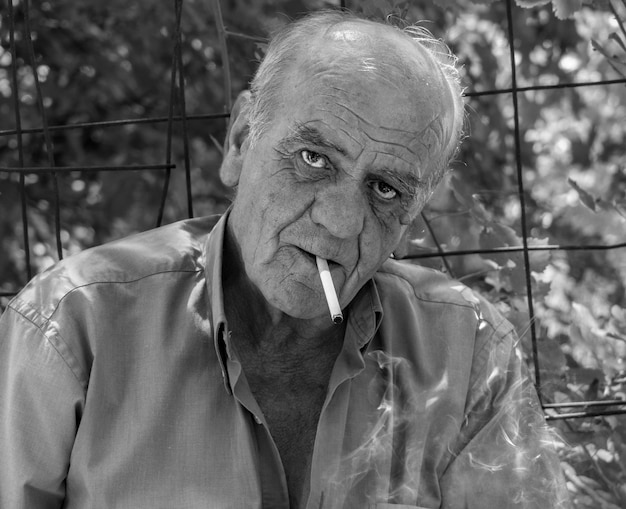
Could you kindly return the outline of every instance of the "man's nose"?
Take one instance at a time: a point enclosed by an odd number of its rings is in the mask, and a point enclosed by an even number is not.
[[[330,185],[318,191],[312,207],[312,219],[315,223],[325,227],[335,237],[346,239],[358,236],[362,231],[364,224],[365,209],[367,205],[366,200],[358,186],[353,184],[352,186]]]

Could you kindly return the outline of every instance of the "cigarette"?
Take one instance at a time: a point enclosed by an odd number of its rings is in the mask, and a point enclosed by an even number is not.
[[[332,321],[336,324],[340,324],[343,320],[343,316],[332,279],[327,260],[316,256],[316,261],[323,288],[329,309]]]

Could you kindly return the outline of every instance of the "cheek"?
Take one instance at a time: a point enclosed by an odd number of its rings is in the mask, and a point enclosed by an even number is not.
[[[282,208],[294,205],[294,197],[306,194],[309,186],[297,181],[294,168],[290,161],[280,160],[272,160],[263,167],[253,169],[254,174],[248,183],[250,193],[258,199],[260,194],[264,195],[266,200],[270,202],[274,206]]]
[[[383,250],[390,252],[395,248],[406,228],[402,223],[402,219],[406,213],[399,209],[391,213],[380,218],[378,225],[378,234],[382,240]]]
[[[257,224],[254,226],[271,227],[293,204],[293,198],[295,190],[291,184],[289,174],[284,165],[280,166],[274,161],[260,165],[248,165],[245,177],[241,179],[237,197],[244,203],[250,214],[249,221]]]
[[[240,196],[244,211],[241,215],[244,219],[248,248],[250,261],[256,264],[266,264],[271,262],[281,244],[281,236],[284,230],[302,218],[311,205],[313,193],[306,185],[295,185],[287,176],[276,173],[266,181],[247,182],[245,196]]]
[[[360,250],[360,265],[370,271],[377,269],[379,265],[387,259],[397,246],[406,227],[401,226],[397,217],[389,217],[387,221],[382,221],[378,218],[374,220],[370,220],[366,226],[364,233],[361,237]]]

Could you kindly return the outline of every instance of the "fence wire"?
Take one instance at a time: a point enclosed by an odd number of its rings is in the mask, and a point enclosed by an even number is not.
[[[169,106],[167,116],[49,125],[40,81],[38,77],[30,16],[29,0],[21,0],[23,28],[19,38],[26,50],[27,64],[34,79],[41,127],[23,128],[19,94],[16,16],[13,2],[9,0],[6,16],[9,24],[10,51],[12,56],[11,75],[15,129],[0,131],[0,137],[16,136],[17,143],[18,167],[0,166],[0,172],[19,175],[23,244],[25,255],[25,278],[32,279],[30,235],[27,209],[26,176],[34,174],[47,174],[51,176],[54,200],[54,227],[57,258],[63,258],[60,211],[61,203],[58,181],[58,174],[77,171],[91,172],[163,171],[161,198],[155,225],[162,225],[172,171],[180,171],[184,171],[188,218],[194,215],[188,126],[190,122],[228,118],[231,107],[232,85],[228,41],[232,38],[240,38],[263,43],[261,38],[229,30],[225,27],[219,0],[210,0],[223,64],[225,99],[225,111],[196,114],[188,114],[186,110],[185,81],[182,48],[182,32],[181,23],[183,0],[173,0],[173,26]],[[626,414],[626,400],[598,400],[546,403],[542,398],[540,373],[541,361],[538,349],[529,253],[536,251],[585,251],[626,249],[626,241],[612,244],[576,245],[529,245],[525,180],[522,159],[522,141],[518,95],[529,91],[554,90],[581,87],[613,86],[626,83],[626,79],[619,79],[518,87],[517,83],[513,0],[504,0],[506,5],[506,19],[511,83],[511,87],[482,91],[466,91],[465,96],[469,99],[485,96],[509,95],[513,106],[515,166],[517,177],[517,192],[521,213],[522,246],[506,246],[489,249],[455,250],[444,250],[431,228],[427,217],[422,217],[437,247],[435,252],[409,255],[405,259],[441,258],[443,264],[449,269],[448,258],[457,256],[481,254],[521,253],[523,258],[535,381],[547,420],[571,419]],[[61,131],[165,123],[167,130],[164,163],[155,164],[101,165],[63,167],[55,164],[51,133]],[[38,167],[26,166],[23,137],[28,134],[42,134],[49,165]],[[181,170],[172,162],[173,124],[182,126],[183,166]],[[13,297],[17,292],[0,292],[0,297]],[[348,2],[341,0],[340,8],[349,8]]]

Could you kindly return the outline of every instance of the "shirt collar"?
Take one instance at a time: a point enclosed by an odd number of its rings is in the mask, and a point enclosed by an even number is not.
[[[224,240],[228,218],[231,211],[230,207],[218,221],[208,237],[205,247],[205,274],[208,294],[211,305],[212,321],[214,344],[227,391],[232,392],[227,367],[227,360],[233,357],[232,353],[231,336],[225,314],[222,278]],[[375,282],[372,278],[361,289],[349,305],[348,320],[348,328],[346,332],[344,349],[351,349],[354,353],[362,352],[372,339],[379,327],[383,316],[383,311],[381,302]]]
[[[354,330],[355,336],[355,347],[361,350],[370,342],[379,327],[383,317],[383,309],[377,287],[373,279],[370,279],[361,289],[349,305],[349,326]]]
[[[205,276],[211,311],[214,346],[220,366],[226,389],[230,394],[231,388],[225,361],[231,356],[230,337],[224,306],[222,279],[223,251],[226,226],[230,211],[230,207],[218,221],[209,235],[205,247]]]

